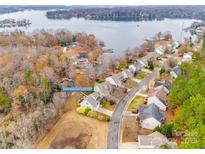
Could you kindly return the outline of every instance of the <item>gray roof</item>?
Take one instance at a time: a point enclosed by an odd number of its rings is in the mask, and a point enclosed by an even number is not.
[[[181,70],[179,66],[177,66],[171,69],[171,72],[172,70],[175,74],[180,75],[181,74]]]
[[[151,134],[147,135],[138,135],[138,143],[139,141],[140,145],[149,146],[154,146],[155,148],[159,148],[160,146],[165,144],[166,145],[170,142],[168,141],[167,137],[160,133],[156,131]]]
[[[95,108],[98,106],[99,101],[97,101],[90,95],[84,99],[87,101]]]
[[[90,96],[94,98],[95,100],[99,101],[100,99],[100,94],[97,92],[93,92],[93,93],[88,96]]]
[[[98,87],[100,89],[100,93],[103,95],[109,95],[109,93],[111,89],[110,87],[113,85],[108,84],[110,83],[106,81],[106,82],[101,83],[97,83],[96,82],[95,87]]]
[[[158,80],[156,81],[155,82],[154,87],[157,87],[162,85],[168,89],[169,91],[171,89],[172,83],[170,81],[166,80]]]
[[[125,77],[123,73],[117,73],[119,74],[114,74],[110,77],[113,79],[117,85],[120,85],[121,83],[125,78]]]
[[[167,93],[161,88],[159,89],[150,89],[148,93],[149,98],[150,97],[154,97],[154,96],[158,98],[164,105],[166,105],[167,97]]]
[[[152,59],[153,57],[155,59],[160,56],[158,53],[154,52],[149,52],[146,56],[142,57],[142,59],[140,60],[147,61],[148,61]]]
[[[124,71],[128,77],[132,77],[133,75],[131,70],[129,69],[128,69],[124,70]]]
[[[143,66],[138,60],[135,64],[134,62],[134,66],[136,67],[136,71],[140,71],[143,67]]]
[[[164,113],[160,112],[159,108],[153,103],[151,104],[150,104],[147,106],[146,107],[142,106],[139,107],[139,115],[140,121],[142,121],[149,118],[153,118],[152,117],[156,119],[157,121],[162,122],[164,121],[165,117]]]

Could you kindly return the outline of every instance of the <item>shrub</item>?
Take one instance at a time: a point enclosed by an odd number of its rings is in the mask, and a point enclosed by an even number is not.
[[[9,97],[6,95],[0,92],[0,113],[4,113],[8,111],[11,105],[11,101]]]
[[[165,72],[165,70],[164,65],[160,70],[160,74],[166,73]]]
[[[154,130],[155,131],[157,131],[164,135],[168,137],[172,137],[174,125],[172,124],[165,124],[161,126],[157,126]]]
[[[31,70],[25,70],[24,73],[24,78],[26,82],[29,82],[31,80],[32,72]]]
[[[85,108],[84,114],[86,115],[92,110],[90,108]]]
[[[110,117],[104,114],[98,113],[97,119],[101,121],[109,121],[110,119]]]
[[[165,144],[163,145],[162,146],[161,144],[160,149],[169,149],[169,147]]]
[[[75,110],[79,113],[85,115],[85,108],[79,107]]]
[[[97,119],[101,121],[105,121],[105,119],[103,115],[98,114]]]
[[[97,117],[97,113],[92,111],[89,111],[87,115],[88,117],[95,118]]]
[[[150,69],[151,71],[154,70],[154,66],[153,62],[149,61],[151,62],[148,62],[149,67],[149,71]]]

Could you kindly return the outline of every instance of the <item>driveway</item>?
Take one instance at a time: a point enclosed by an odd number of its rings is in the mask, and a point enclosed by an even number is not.
[[[108,110],[101,107],[100,106],[97,110],[97,112],[99,112],[109,116],[112,117],[113,111]]]

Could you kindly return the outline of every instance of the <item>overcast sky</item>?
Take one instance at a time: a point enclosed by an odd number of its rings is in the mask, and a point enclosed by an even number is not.
[[[168,4],[173,5],[177,4],[180,5],[205,5],[205,1],[203,0],[0,0],[0,5],[170,5]]]

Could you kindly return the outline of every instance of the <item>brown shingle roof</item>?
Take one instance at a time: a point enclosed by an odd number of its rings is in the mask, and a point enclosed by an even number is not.
[[[161,88],[162,89],[152,89],[150,90],[148,95],[149,97],[154,96],[155,96],[159,99],[165,104],[166,104],[167,99],[167,95],[165,91]]]

